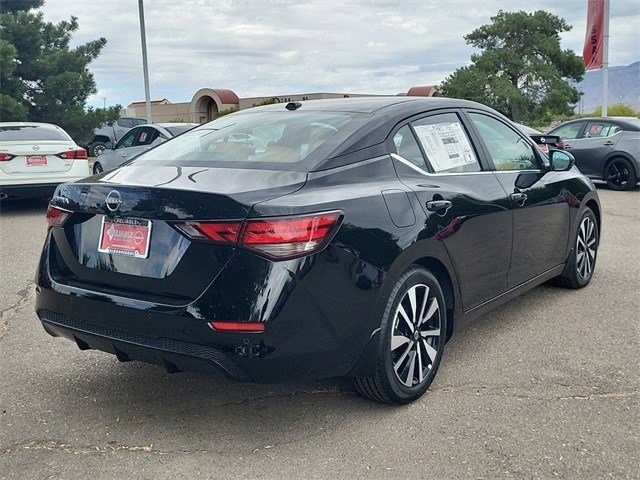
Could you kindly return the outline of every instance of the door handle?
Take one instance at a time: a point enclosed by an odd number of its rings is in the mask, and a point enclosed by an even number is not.
[[[527,197],[526,193],[519,192],[515,192],[510,195],[510,197],[518,206],[522,207],[525,203],[528,197]]]
[[[426,202],[426,207],[428,211],[432,211],[440,213],[440,211],[444,210],[443,215],[446,211],[452,207],[452,202],[448,200],[434,200]]]
[[[604,143],[604,146],[611,146],[615,145],[615,143],[611,141],[608,141]]]

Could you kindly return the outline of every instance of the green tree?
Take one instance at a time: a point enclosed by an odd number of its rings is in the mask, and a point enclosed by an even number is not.
[[[515,121],[527,123],[537,123],[550,119],[555,115],[572,113],[571,104],[577,103],[580,94],[567,80],[581,81],[585,71],[582,59],[572,51],[561,49],[559,34],[572,28],[562,19],[545,11],[527,12],[500,12],[491,19],[492,23],[478,28],[465,37],[467,43],[480,49],[482,53],[471,55],[471,65],[458,69],[443,82],[442,91],[445,96],[474,100],[492,107]]]
[[[94,79],[88,68],[89,63],[97,58],[107,40],[103,38],[73,48],[69,47],[72,35],[78,28],[77,17],[56,24],[44,21],[43,14],[32,10],[42,5],[44,0],[2,0],[0,4],[0,121],[37,121],[57,124],[66,130],[77,143],[86,144],[91,140],[94,128],[102,123],[114,121],[119,115],[120,106],[103,109],[86,108],[86,99],[97,91]]]
[[[640,117],[640,111],[636,111],[632,106],[626,104],[620,103],[615,103],[608,106],[607,112],[608,116],[619,117]],[[598,106],[593,113],[586,115],[591,116],[600,117],[602,113],[602,107]]]

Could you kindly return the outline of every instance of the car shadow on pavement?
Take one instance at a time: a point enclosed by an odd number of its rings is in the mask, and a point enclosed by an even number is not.
[[[49,200],[49,198],[40,198],[18,199],[10,198],[8,199],[0,200],[0,215],[5,216],[19,216],[25,214],[42,212],[43,217],[46,211]]]

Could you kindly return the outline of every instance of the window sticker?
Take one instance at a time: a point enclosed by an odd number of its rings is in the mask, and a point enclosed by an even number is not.
[[[139,142],[143,142],[145,141],[147,137],[147,133],[143,131],[143,133],[142,131],[139,138]]]
[[[421,125],[413,125],[416,133],[435,172],[447,170],[454,168],[462,167],[469,164],[477,163],[477,160],[467,137],[462,128],[461,123],[455,122],[453,123],[445,123]]]

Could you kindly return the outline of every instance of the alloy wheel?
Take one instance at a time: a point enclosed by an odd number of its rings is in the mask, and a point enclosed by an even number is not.
[[[441,320],[442,310],[437,298],[427,285],[421,284],[416,284],[407,291],[398,305],[395,312],[391,341],[391,350],[393,369],[398,380],[406,387],[413,387],[422,383],[434,365],[444,338],[441,334]]]
[[[94,174],[98,174],[103,172],[103,170],[102,166],[98,163],[96,163],[93,168]]]
[[[628,165],[621,161],[613,160],[607,168],[606,177],[605,179],[609,185],[613,188],[620,189],[624,189],[628,183],[630,179],[630,173]]]
[[[584,279],[589,278],[593,271],[597,246],[597,235],[594,221],[590,217],[586,216],[582,221],[579,228],[576,244],[576,268],[579,276]]]

